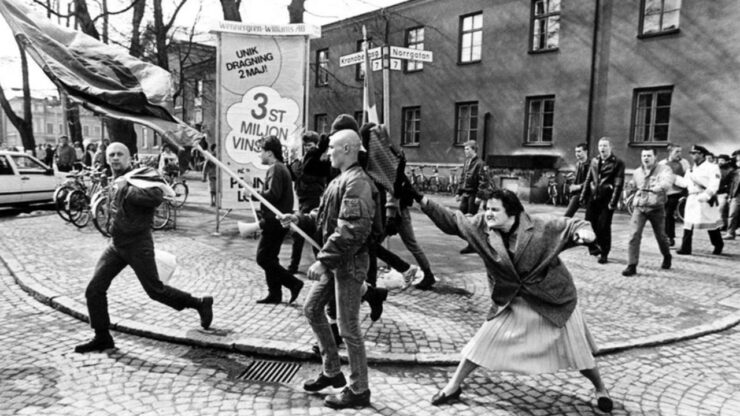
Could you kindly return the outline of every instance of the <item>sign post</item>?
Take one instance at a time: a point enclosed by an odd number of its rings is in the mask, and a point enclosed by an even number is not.
[[[369,76],[369,70],[376,71],[382,70],[383,80],[383,121],[387,128],[390,129],[389,123],[390,105],[390,70],[400,71],[402,68],[402,60],[407,60],[427,62],[433,62],[433,52],[425,50],[385,45],[387,46],[372,48],[367,51],[368,55],[371,60],[371,68],[366,68],[365,76]],[[364,62],[364,52],[361,51],[339,57],[339,63],[340,67],[360,64]]]

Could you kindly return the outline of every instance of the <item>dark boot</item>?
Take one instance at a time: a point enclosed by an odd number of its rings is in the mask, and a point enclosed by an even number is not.
[[[197,308],[196,308],[200,316],[201,321],[201,325],[204,329],[208,329],[210,327],[213,317],[212,304],[213,306],[213,297],[208,296],[200,299]]]
[[[362,299],[368,302],[371,309],[370,315],[371,321],[377,321],[382,314],[383,310],[383,303],[386,299],[388,294],[388,290],[384,288],[378,288],[371,286],[367,286],[367,290],[365,294]]]
[[[420,290],[430,290],[436,282],[436,280],[431,270],[423,270],[424,277],[415,287]]]
[[[713,254],[717,255],[721,255],[724,245],[720,229],[715,229],[708,231],[711,243],[714,247]]]
[[[692,251],[692,238],[693,230],[687,230],[685,229],[683,234],[681,248],[675,253],[681,255],[690,255]]]
[[[664,256],[663,261],[661,267],[663,269],[670,269],[671,267],[672,261],[672,257],[670,254],[666,256]]]
[[[362,408],[370,406],[370,400],[371,394],[370,390],[365,390],[367,391],[358,394],[351,391],[348,386],[340,393],[335,395],[329,395],[325,397],[324,404],[326,406],[334,409],[355,408]]]
[[[636,264],[630,264],[622,271],[622,275],[625,276],[632,276],[636,274]]]
[[[77,345],[74,350],[77,353],[100,352],[115,347],[114,342],[110,334],[107,329],[105,330],[95,330],[95,336],[92,340],[87,342],[83,344]]]

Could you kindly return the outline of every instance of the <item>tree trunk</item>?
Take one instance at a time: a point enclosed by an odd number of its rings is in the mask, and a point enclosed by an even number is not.
[[[82,32],[100,41],[100,36],[89,13],[86,2],[86,0],[74,0],[75,8],[75,16]]]
[[[132,25],[132,34],[129,52],[133,57],[139,57],[142,55],[141,36],[141,32],[140,28],[146,8],[146,0],[138,0],[133,8]]]
[[[6,97],[1,86],[0,89],[0,104],[5,112],[9,120],[20,134],[22,146],[26,149],[35,149],[35,139],[33,133],[33,128],[31,106],[31,99],[28,75],[28,66],[27,57],[21,43],[17,42],[20,54],[23,84],[23,118],[16,115]]]
[[[305,10],[305,0],[291,0],[291,3],[287,6],[289,14],[289,23],[294,24],[300,23],[304,23],[303,17]]]
[[[242,20],[239,9],[242,0],[221,0],[221,3],[224,16],[224,19],[228,21],[236,21],[241,22]]]
[[[162,0],[153,0],[154,8],[154,22],[156,50],[157,65],[166,70],[169,70],[169,66],[166,48],[167,44],[167,30],[164,25],[163,19]]]

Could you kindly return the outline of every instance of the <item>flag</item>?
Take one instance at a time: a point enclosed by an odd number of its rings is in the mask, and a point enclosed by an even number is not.
[[[367,118],[363,114],[364,122],[379,124],[379,120],[375,98],[375,93],[372,75],[372,71],[368,51],[369,46],[368,44],[366,30],[365,26],[363,24],[363,47],[365,66],[365,70],[363,86],[363,111]]]
[[[118,46],[106,44],[80,32],[57,25],[45,17],[37,14],[15,0],[1,0],[0,12],[7,22],[13,33],[24,49],[54,83],[74,101],[97,113],[146,125],[161,134],[177,147],[192,144],[201,134],[170,114],[166,107],[171,97],[171,76],[166,70],[128,55],[126,50]]]

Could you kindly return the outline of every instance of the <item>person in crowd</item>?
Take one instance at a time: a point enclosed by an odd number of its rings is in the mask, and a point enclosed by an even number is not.
[[[714,247],[713,254],[718,255],[722,253],[724,245],[720,229],[721,221],[719,206],[716,195],[719,188],[721,174],[717,165],[707,161],[706,156],[710,153],[704,146],[694,145],[691,150],[690,154],[693,160],[694,164],[681,180],[677,179],[677,183],[686,187],[688,191],[684,218],[682,244],[677,254],[689,256],[692,252],[692,238],[694,229],[707,229],[710,240]]]
[[[204,182],[208,180],[209,191],[210,195],[210,206],[215,208],[217,200],[217,167],[212,161],[206,160],[203,164],[202,179]],[[210,153],[216,158],[216,144],[212,144],[210,149]]]
[[[291,165],[291,171],[294,182],[300,213],[306,214],[318,207],[321,197],[328,182],[331,171],[331,166],[329,160],[321,159],[328,146],[329,140],[327,136],[321,138],[317,132],[309,131],[302,136],[303,152],[303,158],[296,158]],[[298,234],[294,232],[291,256],[291,260],[288,270],[292,275],[298,272],[305,240]]]
[[[96,149],[96,145],[93,143],[89,143],[86,148],[82,163],[85,167],[89,168],[93,168],[94,164],[94,160]]]
[[[599,263],[604,264],[608,262],[608,257],[611,247],[611,227],[613,215],[621,195],[624,182],[625,168],[623,162],[612,153],[611,138],[603,136],[598,143],[598,149],[599,155],[591,160],[586,179],[580,197],[580,204],[586,207],[586,220],[590,221],[596,234],[596,241],[599,251],[592,245],[589,249],[592,255],[599,255]]]
[[[46,150],[45,155],[43,160],[46,165],[50,167],[52,167],[54,162],[55,153],[54,149],[51,144],[47,143],[45,149]]]
[[[69,172],[73,169],[76,158],[76,153],[74,148],[68,144],[68,136],[61,136],[55,153],[57,168],[61,172]]]
[[[720,170],[720,182],[717,194],[718,202],[720,207],[721,223],[722,221],[721,231],[726,231],[728,226],[729,202],[728,194],[733,174],[736,167],[733,159],[728,154],[720,154],[717,158],[717,163]]]
[[[155,208],[163,202],[165,196],[174,193],[164,182],[157,172],[149,168],[132,170],[129,149],[121,143],[113,143],[107,149],[107,158],[114,175],[112,203],[112,223],[110,227],[111,241],[99,259],[85,293],[89,315],[90,323],[95,332],[94,339],[75,347],[75,352],[82,353],[101,351],[114,347],[114,341],[109,331],[110,321],[108,310],[107,292],[114,278],[128,265],[132,268],[149,298],[178,310],[189,308],[195,309],[199,314],[202,328],[208,329],[213,319],[213,298],[209,296],[201,298],[194,297],[190,294],[164,284],[160,279],[156,267],[151,225]]]
[[[260,304],[277,304],[282,302],[282,286],[290,290],[289,304],[295,301],[304,283],[286,270],[280,263],[278,257],[282,243],[288,230],[284,228],[274,212],[262,203],[260,211],[262,218],[260,224],[262,231],[257,250],[256,262],[264,270],[268,292],[266,297],[256,302]],[[262,138],[261,164],[269,166],[264,183],[264,190],[260,192],[260,195],[282,213],[291,213],[294,204],[291,175],[283,160],[282,144],[277,137],[272,135]]]
[[[459,208],[462,213],[471,216],[475,215],[478,211],[481,200],[480,191],[487,189],[487,181],[484,174],[483,163],[477,155],[478,147],[477,142],[472,139],[464,143],[464,153],[465,159],[460,177],[459,187],[457,191],[456,200],[459,201]],[[472,247],[469,245],[460,250],[460,254],[469,254],[474,252]]]
[[[107,140],[102,140],[97,149],[93,158],[93,168],[98,171],[104,172],[107,176],[111,176],[111,171],[110,167],[107,162],[106,158]]]
[[[365,291],[372,288],[365,283],[369,262],[369,239],[376,217],[376,194],[378,190],[358,162],[358,156],[362,147],[361,138],[353,129],[342,129],[330,136],[329,151],[331,165],[341,173],[329,184],[322,197],[319,207],[308,214],[292,214],[283,216],[281,220],[287,227],[292,221],[304,229],[314,227],[321,238],[319,242],[322,246],[307,273],[308,278],[315,281],[304,304],[304,312],[319,343],[322,360],[322,370],[316,379],[308,381],[303,386],[306,391],[317,392],[329,387],[339,388],[347,385],[339,394],[326,396],[324,405],[337,409],[370,406],[370,394],[366,353],[359,322],[360,303]],[[339,332],[347,346],[350,367],[349,386],[341,370],[337,346],[324,310],[329,301],[336,303]]]
[[[678,177],[682,178],[690,170],[690,165],[688,161],[682,157],[682,147],[677,144],[668,144],[668,156],[659,163],[666,165],[672,170],[674,177],[671,188],[667,192],[667,199],[665,207],[666,215],[665,231],[669,239],[669,244],[671,247],[675,245],[675,215],[681,198],[686,196],[687,192],[685,188],[677,185],[675,178]]]
[[[630,236],[628,246],[628,264],[621,274],[625,276],[631,276],[637,273],[641,240],[643,231],[646,221],[650,221],[658,246],[663,257],[662,269],[670,269],[672,259],[669,242],[664,230],[665,224],[665,207],[667,190],[672,186],[673,174],[670,168],[663,164],[656,164],[656,158],[655,149],[642,149],[641,156],[642,165],[634,170],[631,182],[635,191],[635,195],[633,199],[634,208],[630,223]]]
[[[585,143],[581,143],[575,146],[576,165],[575,178],[568,191],[570,196],[568,205],[564,215],[566,217],[573,217],[580,207],[580,196],[588,171],[589,166],[588,155],[588,145]]]
[[[408,194],[420,204],[422,210],[443,233],[460,237],[467,241],[484,262],[487,272],[493,303],[485,322],[462,351],[462,359],[451,379],[430,401],[437,406],[459,399],[462,392],[462,383],[472,371],[481,366],[494,371],[506,371],[532,374],[553,372],[563,369],[578,369],[594,386],[597,405],[601,411],[611,412],[613,403],[601,378],[593,354],[596,349],[578,305],[577,292],[571,274],[558,256],[561,252],[578,244],[585,244],[594,241],[596,237],[588,221],[542,214],[533,216],[526,212],[515,193],[505,189],[494,189],[487,200],[485,212],[470,218],[461,213],[447,209],[425,197],[412,187],[407,178],[402,177],[397,194]]]
[[[76,141],[72,143],[75,153],[75,161],[73,164],[74,170],[81,170],[84,164],[84,160],[85,152],[82,142]]]
[[[179,172],[179,159],[177,155],[173,151],[172,147],[169,144],[166,143],[162,144],[161,152],[159,156],[158,165],[158,169],[160,173],[164,176],[176,176]]]
[[[740,223],[740,148],[732,153],[732,157],[734,160],[736,167],[732,173],[728,193],[728,226],[727,231],[723,238],[727,240],[734,240],[736,236],[736,231]]]

